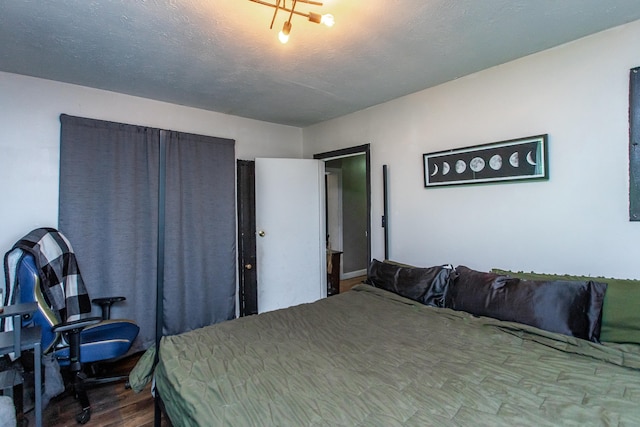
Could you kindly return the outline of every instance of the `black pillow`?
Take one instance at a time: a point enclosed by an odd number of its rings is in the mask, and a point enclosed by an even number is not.
[[[453,269],[449,266],[437,266],[426,268],[420,268],[379,261],[374,259],[369,266],[367,274],[367,283],[376,287],[390,291],[402,296],[419,302],[426,305],[442,307],[444,303],[444,294],[452,276]]]
[[[499,274],[479,272],[459,265],[456,269],[458,276],[456,281],[449,287],[445,299],[445,307],[468,312],[475,315],[492,317],[501,320],[517,322],[549,331],[576,337],[595,342],[599,342],[602,313],[602,306],[607,285],[603,283],[588,281],[557,280],[545,281],[522,280]]]

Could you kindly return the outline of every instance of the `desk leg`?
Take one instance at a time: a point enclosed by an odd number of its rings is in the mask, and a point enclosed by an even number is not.
[[[35,380],[34,378],[35,406],[35,419],[36,427],[42,427],[42,385],[41,346],[40,341],[34,345],[34,372]]]

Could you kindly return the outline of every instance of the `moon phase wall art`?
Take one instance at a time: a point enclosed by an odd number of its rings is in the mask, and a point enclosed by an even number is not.
[[[547,134],[468,147],[464,148],[423,154],[424,178],[425,187],[432,187],[453,185],[511,181],[518,180],[548,179],[548,169]]]

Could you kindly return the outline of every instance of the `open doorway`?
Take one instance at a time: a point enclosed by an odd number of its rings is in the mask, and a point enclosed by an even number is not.
[[[371,228],[370,217],[370,171],[369,144],[315,155],[314,158],[325,160],[326,194],[326,213],[329,285],[329,293],[332,293],[331,285],[333,272],[333,281],[338,280],[343,281],[365,275],[371,256],[370,232]]]

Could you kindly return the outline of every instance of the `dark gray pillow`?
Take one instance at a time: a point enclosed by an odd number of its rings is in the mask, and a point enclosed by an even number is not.
[[[381,262],[374,259],[369,266],[367,274],[367,283],[376,287],[390,291],[402,296],[419,302],[426,305],[442,307],[444,303],[444,294],[453,276],[451,266],[437,266],[426,268],[414,267],[387,262]]]
[[[458,276],[448,289],[445,299],[445,307],[463,311],[480,316],[487,316],[501,320],[517,322],[549,331],[563,334],[599,343],[602,314],[602,307],[607,284],[591,281],[551,280],[547,281],[522,280],[499,274],[479,272],[460,265],[456,269]]]

